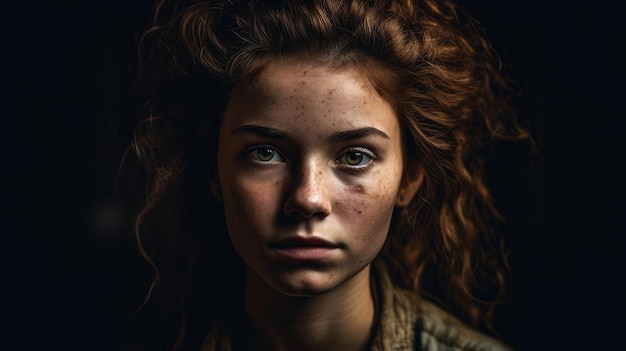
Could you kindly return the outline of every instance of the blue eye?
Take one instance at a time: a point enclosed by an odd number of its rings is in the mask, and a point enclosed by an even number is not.
[[[374,156],[360,150],[353,150],[346,152],[339,157],[336,161],[338,164],[342,164],[350,166],[360,167],[365,166],[371,162]]]
[[[254,160],[262,162],[278,162],[283,160],[279,153],[274,149],[270,147],[258,147],[251,150],[249,154],[249,157]]]

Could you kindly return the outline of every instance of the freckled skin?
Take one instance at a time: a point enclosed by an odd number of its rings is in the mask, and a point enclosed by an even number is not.
[[[257,275],[276,291],[289,296],[311,296],[325,293],[356,279],[369,279],[369,266],[384,245],[401,181],[403,162],[400,126],[392,108],[360,73],[353,69],[333,70],[303,62],[286,61],[271,64],[258,77],[255,83],[241,90],[226,108],[220,133],[218,165],[219,189],[224,205],[228,231],[234,246],[249,268],[249,272]],[[282,259],[269,243],[294,236],[314,236],[336,244],[338,248],[322,259],[314,262],[293,262]],[[342,156],[351,148],[365,148],[374,152],[376,156],[366,167],[359,169],[342,163]],[[388,138],[370,135],[347,141],[330,141],[330,135],[361,128],[374,128],[386,134]],[[263,163],[249,158],[249,149],[258,145],[271,148],[281,154],[281,159]],[[288,137],[277,139],[249,132],[232,133],[245,124],[282,130]]]

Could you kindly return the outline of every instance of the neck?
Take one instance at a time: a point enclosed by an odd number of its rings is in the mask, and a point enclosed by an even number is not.
[[[287,296],[278,292],[268,285],[257,275],[249,270],[246,291],[246,309],[251,322],[253,336],[252,349],[257,350],[299,351],[316,350],[324,350],[363,351],[368,346],[374,323],[374,304],[370,289],[370,267],[368,266],[348,281],[329,292],[320,295],[301,297]]]

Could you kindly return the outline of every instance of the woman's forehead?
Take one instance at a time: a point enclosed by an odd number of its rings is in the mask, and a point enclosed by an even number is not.
[[[372,84],[359,72],[349,68],[338,70],[323,66],[297,62],[271,64],[251,82],[244,87],[240,87],[229,103],[225,115],[225,124],[231,127],[243,123],[272,121],[276,126],[294,123],[304,124],[314,121],[318,124],[310,124],[311,128],[327,126],[329,121],[334,125],[353,128],[373,127],[385,130],[392,134],[396,133],[398,121],[392,106],[372,88]]]

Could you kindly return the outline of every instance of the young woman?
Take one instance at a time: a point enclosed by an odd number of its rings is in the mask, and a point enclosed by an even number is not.
[[[503,350],[508,347],[487,334],[494,308],[505,292],[506,258],[494,222],[500,218],[485,182],[483,167],[494,139],[520,140],[529,137],[516,121],[506,80],[498,71],[499,63],[478,24],[450,0],[317,0],[157,2],[153,22],[141,38],[139,91],[144,102],[133,145],[137,168],[135,174],[145,185],[134,228],[140,251],[156,273],[144,309],[163,308],[161,328],[147,331],[148,349],[233,350]]]

